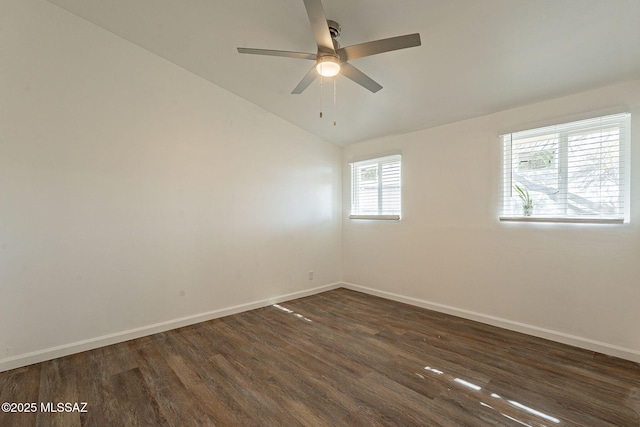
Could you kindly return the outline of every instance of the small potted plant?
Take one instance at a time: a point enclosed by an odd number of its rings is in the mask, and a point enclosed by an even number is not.
[[[518,194],[518,195],[522,201],[523,213],[524,216],[531,216],[533,211],[533,202],[529,194],[528,190],[527,190],[517,185],[514,187]]]

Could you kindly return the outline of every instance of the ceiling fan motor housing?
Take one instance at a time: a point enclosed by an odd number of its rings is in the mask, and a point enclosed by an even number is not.
[[[334,50],[338,50],[340,47],[340,43],[339,45],[338,39],[340,36],[341,32],[341,28],[340,24],[335,21],[331,20],[327,20],[327,23],[331,37],[334,46]]]
[[[327,20],[327,22],[332,39],[338,39],[340,36],[341,32],[341,28],[340,24],[335,21],[331,20]]]

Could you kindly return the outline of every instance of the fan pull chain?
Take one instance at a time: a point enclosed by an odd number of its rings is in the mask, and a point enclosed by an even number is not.
[[[333,81],[333,125],[336,126],[336,79],[334,76]]]
[[[324,76],[320,75],[320,110],[319,117],[322,118],[323,116],[323,111],[322,113],[323,107],[323,77]]]

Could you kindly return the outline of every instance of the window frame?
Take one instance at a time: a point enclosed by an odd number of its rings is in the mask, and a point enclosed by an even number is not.
[[[629,222],[630,215],[629,208],[629,195],[630,175],[629,171],[630,151],[630,136],[631,118],[629,112],[598,116],[583,120],[575,120],[551,126],[541,127],[523,131],[502,134],[500,138],[502,145],[502,195],[500,199],[500,221],[566,223],[620,224]],[[569,154],[571,137],[576,135],[592,133],[610,128],[619,128],[619,133],[617,150],[618,156],[618,187],[620,207],[616,214],[607,215],[603,213],[581,216],[569,215],[569,169],[568,165],[571,159],[576,159]],[[514,186],[513,167],[515,159],[513,150],[514,134],[521,139],[533,138],[547,135],[551,136],[557,133],[557,153],[556,157],[558,180],[558,199],[562,200],[561,210],[565,213],[551,216],[534,215],[528,216],[514,214],[513,210],[507,208],[507,201],[514,196]],[[602,122],[599,126],[597,120]]]
[[[363,159],[349,162],[350,172],[350,208],[349,219],[360,220],[375,220],[398,221],[401,219],[402,211],[402,154],[391,154],[388,155]],[[357,181],[356,172],[366,167],[376,165],[378,171],[383,171],[383,165],[395,164],[397,163],[398,198],[397,209],[387,209],[384,205],[384,191],[389,188],[383,181],[384,176],[378,176],[376,202],[377,200],[377,213],[364,213],[359,207],[362,203],[361,194],[356,186]]]

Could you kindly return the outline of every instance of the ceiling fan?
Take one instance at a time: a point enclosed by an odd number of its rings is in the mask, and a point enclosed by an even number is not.
[[[374,93],[383,87],[347,61],[386,52],[412,47],[420,46],[421,42],[419,33],[412,34],[373,41],[354,45],[341,48],[338,42],[341,30],[340,26],[337,22],[326,19],[321,0],[303,0],[311,26],[317,46],[317,53],[294,52],[288,51],[247,48],[238,48],[238,53],[276,56],[300,59],[312,60],[316,63],[293,90],[291,94],[301,94],[319,75],[325,77],[331,77],[341,74]]]

